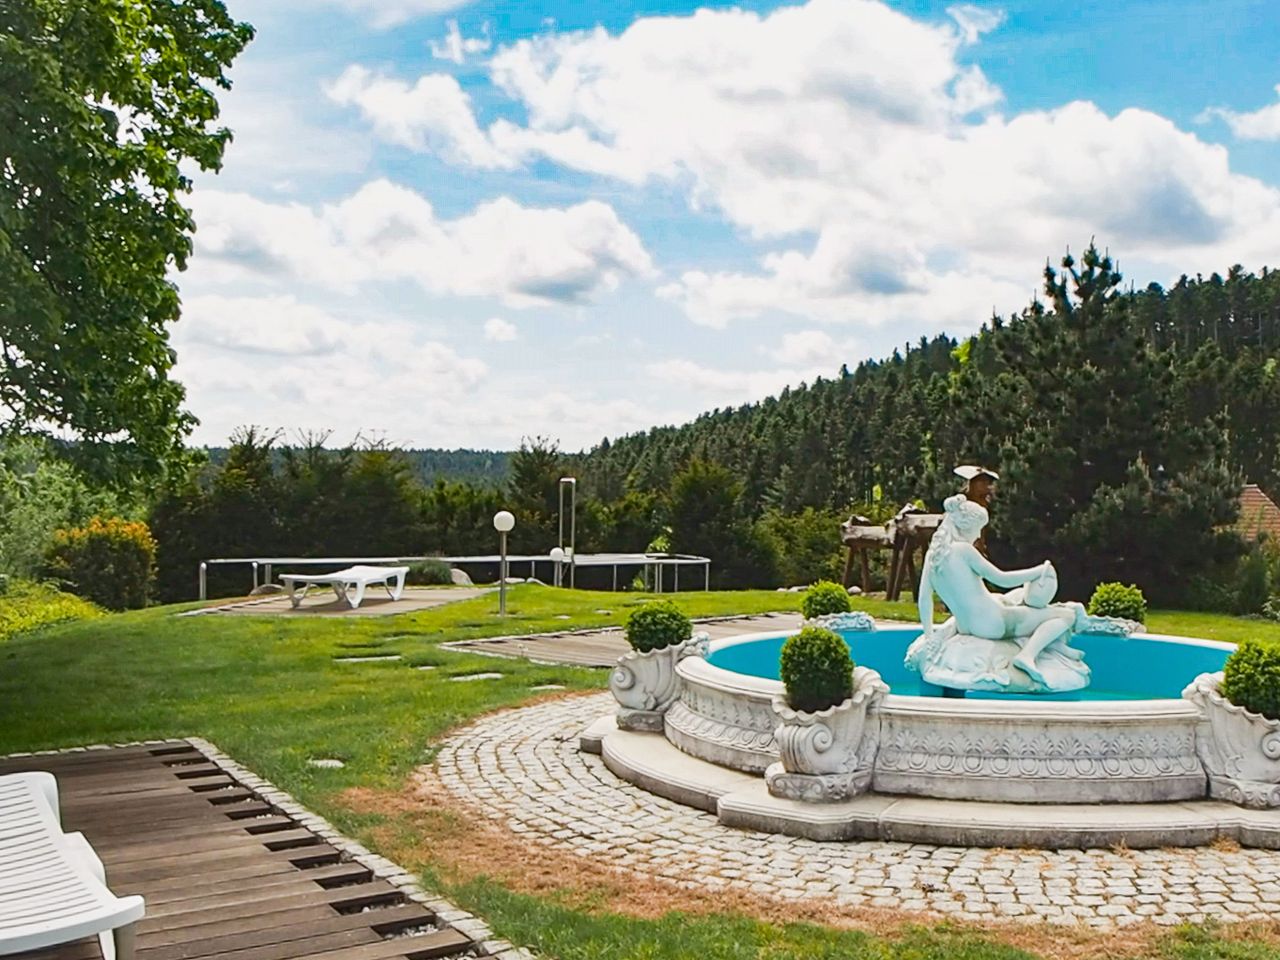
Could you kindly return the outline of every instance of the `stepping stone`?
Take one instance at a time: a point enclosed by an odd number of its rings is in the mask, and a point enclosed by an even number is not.
[[[547,691],[557,691],[566,689],[565,685],[553,684],[545,684],[543,685],[534,686],[529,689],[536,692]]]
[[[572,619],[571,615],[556,615],[554,619],[561,620],[568,620]]]
[[[464,682],[493,679],[501,679],[504,675],[500,673],[492,672],[467,675],[455,676],[448,678],[452,682]]]
[[[387,661],[397,661],[402,659],[401,655],[397,654],[383,654],[385,655],[363,656],[344,656],[334,657],[335,662],[346,663],[357,663]]]
[[[418,665],[413,668],[420,671],[429,671],[437,669],[436,665]]]
[[[323,758],[319,759],[308,759],[307,763],[309,766],[322,769],[339,769],[344,767],[345,763],[341,760],[330,758]]]
[[[612,615],[613,611],[606,609],[597,609],[592,612],[598,615]]]

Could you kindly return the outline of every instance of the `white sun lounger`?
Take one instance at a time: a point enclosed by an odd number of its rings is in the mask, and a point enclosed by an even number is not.
[[[331,586],[339,601],[346,601],[353,610],[360,606],[368,586],[380,583],[385,587],[392,600],[399,600],[402,595],[409,566],[385,567],[357,565],[327,574],[308,575],[296,574],[283,574],[280,578],[286,586],[292,607],[297,609],[312,585]],[[300,584],[302,588],[300,594],[296,589]],[[390,583],[394,578],[395,586]]]
[[[81,833],[63,834],[60,824],[55,781],[49,774],[19,774],[0,777],[0,955],[9,955],[72,942],[90,936],[98,937],[105,960],[130,960],[134,952],[134,924],[144,916],[144,900],[138,896],[118,897],[107,888],[103,865]]]

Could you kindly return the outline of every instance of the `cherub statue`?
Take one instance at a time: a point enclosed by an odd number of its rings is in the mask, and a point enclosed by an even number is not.
[[[944,519],[926,553],[918,596],[923,633],[907,653],[907,662],[931,682],[956,688],[1018,692],[1056,692],[1079,689],[1088,684],[1089,671],[1082,652],[1067,645],[1074,630],[1087,620],[1083,606],[1077,603],[1051,603],[1057,588],[1057,575],[1051,563],[1014,571],[1000,570],[973,546],[989,519],[985,507],[961,494],[946,499]],[[933,605],[935,592],[954,616],[935,630],[933,623]],[[991,593],[986,583],[1013,589],[1008,593]],[[1015,667],[1028,679],[1024,680],[1009,669]]]

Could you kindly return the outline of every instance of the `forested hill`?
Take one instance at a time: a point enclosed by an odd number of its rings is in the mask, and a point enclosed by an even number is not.
[[[1280,494],[1280,275],[1266,270],[1256,276],[1236,267],[1225,277],[1183,278],[1173,287],[1114,293],[1105,288],[1119,276],[1087,278],[1082,290],[1071,290],[1071,267],[1055,283],[1088,301],[1094,283],[1093,308],[1106,301],[1106,321],[1093,317],[1094,330],[1071,328],[1092,311],[1061,304],[1036,305],[1006,321],[995,319],[964,343],[947,336],[922,341],[884,360],[862,362],[854,369],[740,408],[711,411],[685,426],[657,428],[602,444],[586,455],[582,468],[596,494],[609,501],[625,490],[663,490],[683,464],[699,459],[725,465],[742,485],[741,502],[756,515],[772,507],[790,513],[808,506],[841,510],[879,496],[894,503],[951,489],[950,467],[957,459],[979,459],[1017,471],[1035,440],[1022,434],[1027,423],[1071,445],[1061,462],[1042,465],[1057,470],[1104,470],[1090,461],[1091,431],[1101,443],[1108,419],[1133,418],[1130,457],[1144,452],[1158,471],[1175,451],[1158,450],[1157,419],[1170,438],[1197,431],[1206,418],[1222,417],[1228,444],[1226,460],[1242,477]],[[843,358],[832,357],[833,372]]]
[[[500,487],[506,483],[510,474],[511,452],[461,449],[404,449],[398,451],[410,466],[415,476],[425,485],[430,486],[438,480],[467,483],[478,486]],[[204,448],[213,466],[221,466],[226,460],[228,449],[224,447]],[[284,457],[288,444],[272,448],[273,456],[277,461]]]

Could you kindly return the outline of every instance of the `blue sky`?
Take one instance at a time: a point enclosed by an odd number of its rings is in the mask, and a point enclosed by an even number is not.
[[[451,0],[228,0],[232,13],[255,24],[259,35],[235,67],[222,118],[236,134],[220,175],[200,175],[192,201],[199,229],[191,269],[179,278],[186,310],[174,336],[200,442],[220,443],[237,424],[292,430],[332,429],[337,443],[359,432],[414,446],[512,447],[532,435],[556,438],[567,448],[757,398],[942,330],[964,336],[992,313],[1017,311],[1035,291],[1043,261],[1096,235],[1138,285],[1242,264],[1253,271],[1280,261],[1280,7],[1264,0],[962,3],[811,0],[806,3],[504,3]]]

